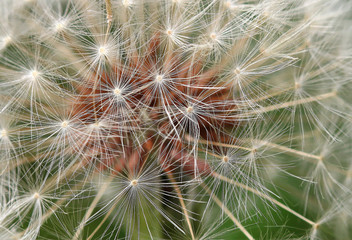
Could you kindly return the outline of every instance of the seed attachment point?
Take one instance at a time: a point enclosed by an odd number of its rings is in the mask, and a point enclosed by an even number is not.
[[[133,179],[130,183],[130,185],[134,187],[138,185],[138,180],[137,179]]]
[[[37,192],[36,191],[33,195],[33,198],[37,200],[38,199],[40,198],[40,194]]]
[[[224,163],[228,163],[229,161],[229,157],[227,156],[223,156],[222,160]]]
[[[5,47],[9,44],[11,43],[12,39],[10,36],[7,36],[3,38],[0,40],[0,49],[4,48]]]
[[[167,35],[171,36],[173,33],[174,32],[170,29],[169,28],[166,32]]]
[[[240,75],[241,73],[241,69],[238,67],[237,66],[235,70],[234,71],[235,76],[236,75]]]
[[[190,106],[186,108],[186,112],[189,114],[193,112],[194,110],[192,106]]]
[[[7,130],[3,129],[1,129],[0,132],[0,138],[4,138],[8,137],[8,133]]]
[[[102,123],[98,121],[96,122],[91,124],[91,128],[94,128],[92,129],[98,130],[101,126],[102,128]]]
[[[163,75],[159,75],[159,74],[155,77],[155,81],[159,83],[161,83],[164,79],[163,80]]]
[[[64,120],[61,124],[62,129],[63,128],[67,128],[69,124],[68,121]]]
[[[125,7],[129,7],[131,4],[130,0],[122,0],[122,5]]]
[[[121,95],[121,89],[117,87],[113,90],[114,95],[118,97]]]
[[[37,70],[34,70],[30,72],[30,77],[32,81],[33,81],[37,80],[40,74]]]
[[[216,40],[217,38],[217,34],[216,33],[212,33],[211,32],[210,37],[212,40]]]
[[[66,26],[66,21],[64,20],[60,20],[56,22],[55,26],[55,30],[56,32],[60,32],[64,30]]]
[[[100,47],[99,47],[98,51],[100,56],[105,56],[107,52],[106,47],[102,46]]]

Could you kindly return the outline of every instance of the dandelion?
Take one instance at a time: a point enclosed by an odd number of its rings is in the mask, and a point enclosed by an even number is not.
[[[5,1],[0,4],[0,239],[38,239],[255,239],[349,239],[351,222],[351,133],[352,108],[351,89],[352,47],[349,41],[352,4],[344,0],[287,0],[148,0],[144,1],[130,0],[56,0]]]

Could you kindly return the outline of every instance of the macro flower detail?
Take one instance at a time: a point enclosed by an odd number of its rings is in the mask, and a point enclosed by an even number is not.
[[[343,0],[112,0],[3,0],[0,6],[0,239],[18,240],[51,239],[63,240],[130,239],[351,239],[352,101],[350,93],[352,85],[351,2]]]

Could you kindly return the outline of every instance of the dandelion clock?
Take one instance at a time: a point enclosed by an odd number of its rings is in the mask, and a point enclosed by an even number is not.
[[[345,240],[352,238],[352,97],[352,2],[344,0],[56,0],[2,0],[0,4],[0,240],[58,240],[163,239],[188,240],[277,239]]]

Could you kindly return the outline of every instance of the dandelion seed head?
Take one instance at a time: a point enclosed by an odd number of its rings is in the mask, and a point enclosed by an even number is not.
[[[0,12],[5,12],[0,41],[0,113],[9,114],[0,118],[0,190],[6,194],[1,199],[0,219],[11,219],[0,223],[6,229],[19,225],[18,239],[50,238],[47,229],[55,228],[53,239],[60,238],[56,228],[73,229],[71,239],[104,239],[120,237],[126,239],[151,239],[163,237],[179,239],[228,239],[225,225],[238,236],[243,233],[248,239],[260,238],[264,225],[248,233],[246,225],[257,212],[261,221],[284,211],[316,228],[310,216],[318,216],[311,204],[317,202],[322,213],[335,203],[341,211],[343,204],[339,196],[350,197],[349,173],[351,151],[349,147],[351,119],[350,75],[352,69],[348,37],[342,29],[349,29],[351,18],[342,15],[344,6],[352,7],[346,0],[325,1],[265,0],[189,0],[148,0],[64,1],[42,0],[32,5],[6,0],[1,2]],[[340,147],[336,149],[315,143],[317,139],[327,139]],[[203,224],[215,211],[221,216],[209,227]],[[292,191],[296,206],[292,210],[284,192]],[[63,221],[62,215],[72,216],[74,224]],[[7,208],[21,211],[8,218]],[[287,225],[293,236],[304,237],[293,228]],[[305,193],[299,190],[305,183],[308,187]],[[26,176],[33,180],[27,183]]]

